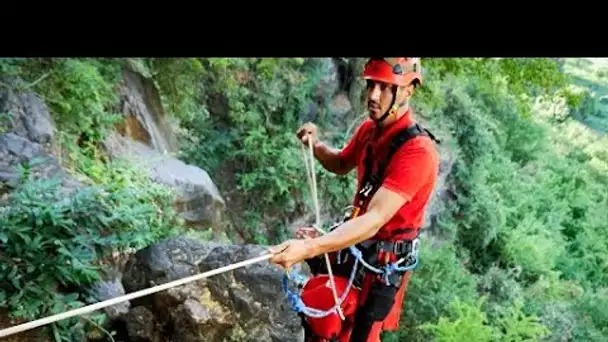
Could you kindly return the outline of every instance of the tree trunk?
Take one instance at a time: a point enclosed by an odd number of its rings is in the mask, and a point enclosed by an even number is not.
[[[351,58],[349,61],[349,77],[348,78],[349,84],[347,88],[349,100],[352,106],[352,114],[350,119],[353,120],[362,114],[365,109],[365,93],[364,95],[365,84],[360,76],[363,70],[366,60],[365,58]]]

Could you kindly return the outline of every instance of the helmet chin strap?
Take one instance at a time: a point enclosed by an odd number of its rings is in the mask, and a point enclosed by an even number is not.
[[[376,119],[372,117],[372,120],[374,120],[378,126],[390,115],[396,114],[399,108],[403,107],[407,105],[407,101],[403,101],[402,103],[398,104],[394,103],[396,102],[397,92],[397,86],[393,86],[393,98],[388,110],[383,114],[380,118]]]

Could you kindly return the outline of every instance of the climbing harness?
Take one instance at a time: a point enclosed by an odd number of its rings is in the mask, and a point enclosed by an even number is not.
[[[419,264],[419,251],[420,243],[418,237],[410,241],[399,240],[394,242],[369,240],[333,253],[333,260],[325,253],[325,270],[318,270],[311,279],[295,272],[288,272],[283,276],[282,286],[288,301],[294,311],[303,316],[304,320],[324,319],[333,314],[339,314],[342,322],[346,320],[342,314],[343,305],[351,292],[355,290],[357,298],[361,289],[362,277],[366,271],[375,274],[382,279],[387,286],[393,285],[398,287],[398,282],[392,277],[416,269]],[[384,172],[392,155],[407,141],[417,136],[423,135],[428,136],[436,142],[440,143],[430,132],[419,125],[415,124],[395,134],[392,139],[386,158],[379,163],[377,172],[373,174],[373,161],[371,143],[367,147],[364,162],[365,170],[360,189],[355,198],[356,206],[351,206],[349,214],[345,215],[344,219],[330,227],[329,231],[334,230],[347,221],[356,217],[366,206],[381,185]],[[324,310],[307,305],[302,298],[309,282],[314,281],[321,277],[325,277],[325,271],[331,283],[332,292],[334,296],[334,305]],[[307,173],[317,217],[317,222],[314,228],[322,234],[328,233],[321,228],[316,185],[313,168],[314,157],[311,143],[309,143],[311,161],[306,160],[306,156],[304,152]],[[382,266],[376,266],[370,261],[369,252],[374,253],[388,247],[398,259],[393,262],[387,262]],[[334,277],[344,284],[344,280],[348,279],[343,292],[338,299]],[[338,274],[334,274],[332,268],[341,264],[347,265],[351,269],[348,273],[343,269],[339,269]],[[289,281],[294,283],[298,291],[289,290]],[[316,258],[306,261],[310,265]],[[332,337],[324,338],[337,338],[334,330]],[[349,255],[354,258],[349,264]]]

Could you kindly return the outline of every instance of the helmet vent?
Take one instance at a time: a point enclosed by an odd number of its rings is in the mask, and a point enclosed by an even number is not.
[[[393,66],[393,70],[392,70],[394,74],[396,74],[401,75],[403,72],[403,70],[400,64],[397,64]]]

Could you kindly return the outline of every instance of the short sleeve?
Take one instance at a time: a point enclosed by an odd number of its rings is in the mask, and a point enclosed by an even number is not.
[[[367,122],[363,122],[357,129],[351,138],[348,142],[342,149],[339,154],[339,158],[341,159],[342,163],[346,165],[353,166],[357,164],[357,153],[359,150],[358,146],[362,140],[363,132],[365,131],[366,123]]]
[[[398,193],[408,201],[412,199],[421,188],[437,177],[439,164],[437,152],[431,144],[421,139],[416,139],[407,143],[398,150],[394,155],[386,169],[383,187]]]

